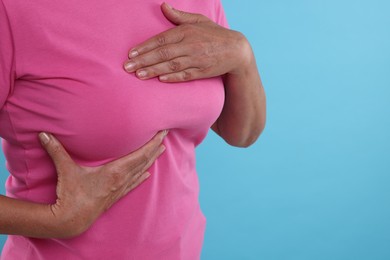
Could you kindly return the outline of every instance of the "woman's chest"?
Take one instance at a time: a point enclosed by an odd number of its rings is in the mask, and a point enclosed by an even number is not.
[[[141,81],[132,75],[129,75],[119,67],[115,73],[102,69],[100,73],[94,76],[75,76],[71,78],[56,77],[48,78],[39,78],[17,81],[12,95],[7,101],[6,105],[0,115],[6,113],[20,142],[24,145],[36,146],[36,134],[41,131],[45,131],[55,134],[74,157],[83,162],[104,160],[124,155],[138,148],[145,143],[160,130],[169,129],[183,130],[187,133],[186,138],[194,138],[194,144],[200,136],[204,135],[220,113],[223,105],[224,93],[222,82],[219,78],[176,84],[164,84],[155,79],[147,81]],[[8,122],[2,122],[3,127]]]
[[[14,31],[16,54],[17,79],[13,91],[0,115],[2,127],[0,132],[3,137],[14,138],[8,133],[10,128],[6,124],[11,124],[19,143],[28,148],[39,146],[36,136],[38,132],[45,131],[55,134],[75,158],[85,162],[103,160],[120,156],[138,148],[145,143],[158,131],[164,129],[182,129],[187,133],[186,138],[197,138],[205,133],[221,112],[224,98],[224,92],[221,79],[217,78],[178,84],[164,84],[155,79],[142,81],[123,70],[123,64],[127,57],[127,51],[134,45],[173,26],[161,15],[158,4],[155,0],[133,3],[137,1],[120,1],[115,4],[109,4],[105,1],[97,1],[95,5],[86,2],[80,3],[73,1],[37,1],[19,7],[18,14],[13,23],[20,23],[23,16],[23,22]],[[204,9],[211,14],[211,6]]]

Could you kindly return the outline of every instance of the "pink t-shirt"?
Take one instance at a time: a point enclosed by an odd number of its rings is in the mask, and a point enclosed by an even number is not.
[[[41,146],[37,136],[40,131],[52,132],[62,143],[77,163],[89,166],[100,165],[125,155],[143,145],[160,130],[171,129],[164,142],[167,151],[150,167],[151,177],[140,186],[118,202],[95,222],[90,229],[78,237],[70,239],[37,239],[18,236],[9,236],[2,253],[2,260],[20,259],[179,259],[190,260],[199,258],[204,234],[205,220],[198,203],[198,181],[195,169],[195,148],[204,138],[209,128],[219,115],[224,104],[224,89],[220,77],[184,83],[164,84],[155,79],[142,81],[124,71],[123,66],[129,48],[173,26],[162,14],[159,7],[163,0],[122,1],[38,0],[34,1],[16,0],[0,0],[0,135],[3,139],[3,147],[10,175],[6,183],[7,196],[42,203],[55,203],[56,173],[52,162]],[[170,4],[179,9],[203,14],[222,25],[227,25],[219,0],[170,0]]]

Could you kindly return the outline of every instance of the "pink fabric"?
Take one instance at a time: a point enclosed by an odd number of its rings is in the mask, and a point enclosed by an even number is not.
[[[159,8],[162,1],[154,0],[103,1],[55,0],[48,1],[0,0],[0,133],[10,175],[6,184],[7,196],[42,203],[51,203],[55,201],[56,172],[50,159],[39,143],[37,135],[41,130],[53,133],[63,144],[76,162],[89,166],[102,164],[127,154],[143,145],[161,129],[172,129],[165,140],[166,152],[150,167],[151,177],[101,216],[87,232],[73,239],[35,239],[18,236],[9,236],[2,254],[2,260],[17,259],[186,259],[199,259],[204,233],[205,221],[198,203],[198,181],[195,169],[195,148],[204,138],[209,128],[221,112],[224,100],[224,89],[220,78],[173,84],[164,84],[156,80],[141,81],[121,69],[129,48],[150,37],[173,26],[162,14]],[[170,4],[180,9],[204,14],[222,25],[226,23],[219,0],[170,0]]]

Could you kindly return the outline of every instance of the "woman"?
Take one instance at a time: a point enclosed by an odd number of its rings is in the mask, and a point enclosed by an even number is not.
[[[245,147],[254,142],[264,128],[265,116],[265,98],[252,51],[246,39],[239,33],[224,28],[226,23],[219,1],[171,1],[176,7],[193,13],[179,11],[164,3],[158,11],[159,0],[109,2],[105,1],[29,1],[2,0],[0,7],[0,65],[0,133],[10,175],[6,183],[7,197],[0,195],[0,233],[10,234],[3,251],[3,259],[199,259],[205,224],[198,202],[198,184],[195,168],[194,148],[202,141],[210,127],[230,144]],[[127,50],[129,58],[123,62]]]

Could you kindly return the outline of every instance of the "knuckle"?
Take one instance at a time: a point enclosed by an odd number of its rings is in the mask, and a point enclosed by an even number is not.
[[[156,42],[158,46],[164,46],[166,44],[167,40],[165,36],[164,35],[160,35],[156,38]]]
[[[131,174],[135,174],[135,172],[136,172],[143,167],[145,163],[145,159],[146,155],[145,156],[145,151],[138,150],[136,157],[134,161],[130,167],[130,170]]]
[[[176,60],[172,60],[168,62],[169,68],[172,72],[176,72],[180,70],[181,68],[182,67],[180,62]]]
[[[145,171],[151,164],[153,160],[153,151],[148,151],[150,152],[143,153],[140,158],[137,169],[137,171]]]
[[[123,171],[122,167],[117,166],[113,166],[109,175],[108,174],[109,182],[112,186],[113,185],[117,184],[120,181]]]
[[[142,156],[142,166],[144,167],[148,165],[151,159],[151,155],[148,153],[144,153]]]
[[[51,148],[51,150],[52,154],[57,155],[59,155],[61,152],[61,147],[58,143],[54,143]]]
[[[192,73],[186,70],[184,70],[182,74],[182,78],[184,81],[188,81],[192,79],[193,77]]]
[[[166,48],[160,48],[158,51],[159,57],[160,55],[161,60],[169,60],[171,56],[170,51]]]
[[[122,177],[119,173],[115,172],[111,174],[108,181],[107,182],[108,188],[111,192],[115,192],[114,193],[118,191],[122,185]]]

